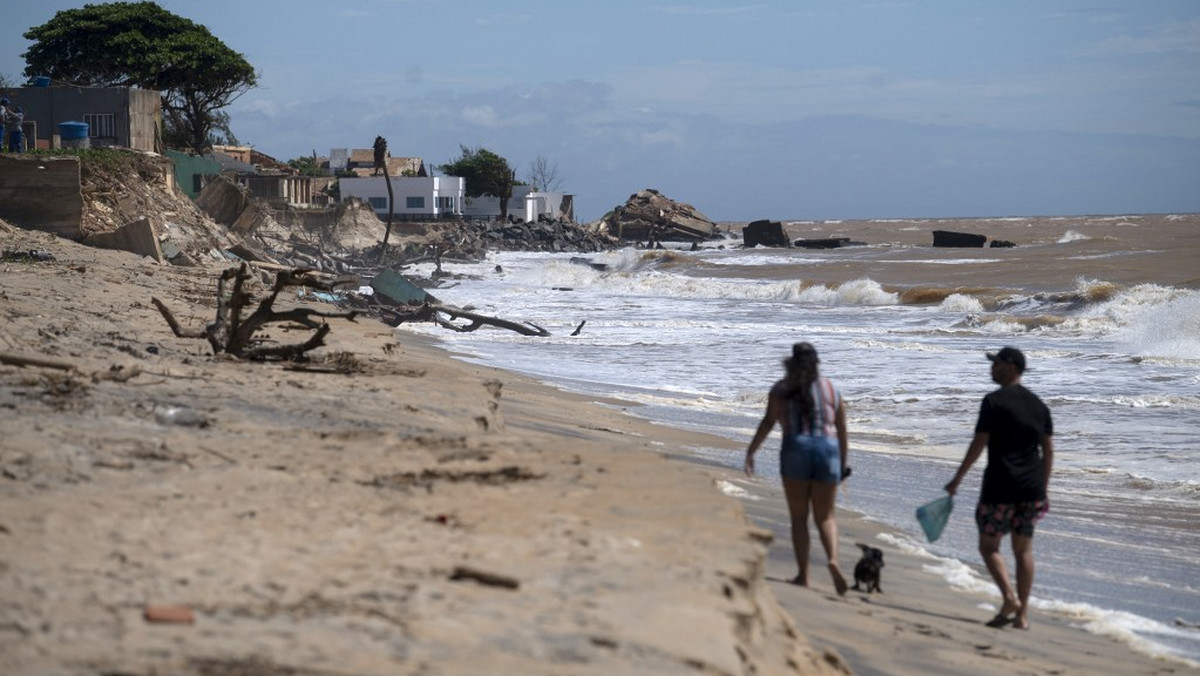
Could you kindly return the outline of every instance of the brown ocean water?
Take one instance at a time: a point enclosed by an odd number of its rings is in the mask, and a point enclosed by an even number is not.
[[[803,276],[807,283],[838,283],[868,277],[888,288],[910,293],[915,301],[923,291],[929,293],[925,300],[941,300],[940,295],[963,290],[980,294],[1018,290],[1037,293],[1073,292],[1080,277],[1125,286],[1146,283],[1182,288],[1200,289],[1200,214],[1172,215],[1083,216],[1015,218],[847,220],[841,221],[783,221],[784,226],[791,239],[845,238],[871,246],[825,250],[804,265]],[[933,248],[934,229],[985,235],[989,245],[982,248]],[[721,223],[721,229],[737,235],[746,223]],[[1012,242],[1013,248],[991,248],[993,240]],[[962,260],[975,261],[969,265],[946,264]]]
[[[761,413],[767,385],[779,376],[779,362],[795,340],[810,340],[849,402],[855,487],[843,505],[897,529],[911,546],[923,546],[945,563],[948,585],[989,585],[979,566],[971,511],[981,466],[959,492],[962,508],[937,544],[924,543],[913,517],[914,507],[937,496],[964,453],[981,397],[992,388],[984,353],[1010,343],[1026,351],[1032,367],[1024,380],[1054,411],[1057,454],[1049,516],[1039,525],[1036,605],[1157,654],[1173,654],[1200,664],[1200,387],[1200,214],[1015,218],[783,222],[792,239],[847,238],[862,245],[830,249],[740,248],[742,223],[721,223],[729,239],[659,251],[627,250],[596,255],[605,270],[570,263],[571,255],[506,252],[478,265],[461,267],[462,280],[438,294],[444,301],[545,326],[554,335],[534,342],[505,332],[437,333],[456,351],[478,361],[521,372],[576,391],[634,402],[629,411],[667,424],[712,432],[744,445]],[[1011,243],[1012,247],[934,248],[933,230],[973,233]],[[723,449],[695,449],[703,460],[740,467],[740,454]],[[568,335],[585,318],[588,325],[577,337]],[[768,453],[760,474],[773,475]]]

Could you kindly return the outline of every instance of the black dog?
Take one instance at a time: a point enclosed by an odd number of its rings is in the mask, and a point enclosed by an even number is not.
[[[882,550],[861,543],[857,543],[862,550],[863,556],[856,564],[854,572],[855,583],[852,588],[856,591],[861,591],[860,584],[865,585],[866,593],[876,592],[883,593],[880,586],[881,576],[881,570],[884,566]]]

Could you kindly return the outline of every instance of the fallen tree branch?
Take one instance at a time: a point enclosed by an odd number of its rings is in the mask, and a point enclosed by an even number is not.
[[[438,305],[433,306],[435,322],[444,327],[463,332],[474,331],[484,324],[514,331],[523,335],[543,337],[551,335],[547,330],[530,322],[520,323],[480,314],[448,305]],[[470,319],[470,324],[463,326],[452,324],[453,319]],[[444,320],[436,315],[445,314],[449,316],[449,320]]]
[[[182,328],[164,303],[156,298],[151,299],[177,337],[207,338],[213,348],[214,354],[225,353],[252,360],[280,359],[294,359],[315,348],[324,345],[324,339],[331,329],[328,325],[313,318],[342,318],[353,321],[359,312],[331,313],[305,308],[275,311],[273,305],[282,290],[291,287],[301,287],[324,291],[329,291],[338,287],[358,283],[351,278],[322,279],[315,276],[312,269],[291,269],[278,272],[270,292],[246,318],[242,317],[253,299],[246,289],[250,276],[246,262],[237,267],[226,269],[218,279],[216,318],[202,330],[187,331]],[[273,323],[293,323],[316,331],[307,341],[298,344],[264,346],[265,338],[258,337],[258,333]]]
[[[12,353],[0,353],[0,363],[21,366],[37,366],[47,368],[51,368],[68,371],[77,369],[73,363],[65,361],[42,357]]]

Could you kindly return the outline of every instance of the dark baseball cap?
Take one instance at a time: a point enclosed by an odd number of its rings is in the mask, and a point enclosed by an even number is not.
[[[1026,362],[1024,354],[1017,348],[1007,346],[994,353],[987,353],[985,357],[994,362],[999,361],[1009,363],[1017,367],[1019,372],[1024,372],[1026,369]]]

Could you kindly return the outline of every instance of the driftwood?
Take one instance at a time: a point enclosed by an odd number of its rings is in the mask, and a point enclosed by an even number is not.
[[[380,306],[383,322],[394,327],[406,322],[415,321],[431,321],[445,328],[459,332],[472,332],[485,325],[511,330],[526,336],[546,337],[552,335],[546,329],[530,322],[517,322],[480,314],[472,311],[438,302],[427,302],[411,305],[399,305],[390,307]],[[458,319],[469,320],[468,324],[456,324],[452,322]]]
[[[13,353],[0,353],[0,363],[9,364],[19,366],[35,366],[63,370],[67,371],[76,370],[75,364],[64,360],[60,360],[47,357],[29,355]]]
[[[284,270],[277,273],[271,291],[248,316],[243,317],[253,299],[244,287],[251,276],[246,262],[237,267],[226,269],[218,279],[216,319],[201,330],[184,330],[168,308],[157,298],[151,299],[177,337],[206,338],[212,346],[214,354],[227,353],[241,358],[257,360],[274,359],[294,359],[313,349],[324,345],[324,339],[331,329],[329,325],[313,318],[342,318],[354,321],[358,311],[343,313],[328,313],[305,308],[296,308],[284,311],[275,311],[272,307],[280,292],[289,287],[300,287],[326,291],[342,286],[356,283],[354,279],[340,278],[331,280],[318,278],[311,269]],[[270,323],[296,323],[315,331],[307,341],[298,344],[265,346],[266,339],[255,335]],[[232,281],[232,289],[226,289]]]
[[[461,332],[471,332],[483,325],[489,325],[514,331],[527,336],[545,337],[551,335],[546,329],[528,322],[520,323],[479,314],[452,306],[441,304],[432,306],[433,313],[432,318],[434,322],[446,328]],[[455,325],[452,321],[459,318],[469,320],[471,324],[463,325]],[[441,314],[447,315],[449,319],[442,319]]]
[[[518,589],[520,585],[519,581],[515,577],[461,565],[455,567],[448,578],[455,581],[464,580],[471,580],[481,584],[509,589]]]

